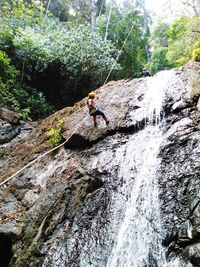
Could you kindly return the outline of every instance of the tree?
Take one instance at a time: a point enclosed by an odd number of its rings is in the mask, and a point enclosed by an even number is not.
[[[6,52],[12,58],[12,62],[21,73],[21,85],[26,84],[31,87],[35,87],[44,92],[50,101],[55,102],[58,107],[62,107],[67,104],[69,105],[81,98],[92,88],[100,85],[107,75],[111,67],[114,65],[114,69],[120,69],[114,58],[117,52],[114,46],[110,41],[105,43],[99,34],[91,31],[90,25],[77,25],[73,23],[65,23],[61,22],[50,14],[45,15],[46,10],[40,2],[24,3],[19,0],[12,0],[12,3],[7,5],[9,12],[5,14],[0,10],[0,49]],[[78,87],[79,93],[74,92]],[[55,99],[55,94],[57,97],[57,102]]]
[[[180,2],[182,2],[184,6],[188,7],[193,10],[193,12],[197,18],[198,17],[200,16],[200,0],[183,0]]]
[[[153,73],[166,68],[180,66],[187,63],[190,59],[200,60],[200,18],[194,17],[188,17],[184,16],[174,21],[169,25],[164,23],[160,23],[152,34],[151,37],[153,47],[153,51],[150,60],[150,68]]]
[[[166,47],[168,46],[169,38],[168,30],[170,29],[170,25],[167,23],[161,22],[161,24],[160,22],[152,33],[151,36],[151,43],[153,48],[158,47]]]
[[[149,67],[151,74],[154,74],[161,70],[169,69],[169,68],[173,67],[173,65],[169,63],[168,58],[167,60],[167,55],[168,51],[167,47],[159,47],[155,48],[151,55],[150,63]]]
[[[170,25],[166,23],[161,22],[155,29],[152,33],[151,36],[151,41],[152,51],[151,56],[149,62],[150,62],[149,65],[150,72],[153,74],[161,70],[167,69],[171,67],[172,67],[167,58],[168,47],[169,41],[169,34],[168,32],[170,28]]]
[[[169,33],[169,43],[167,57],[169,61],[170,62],[175,64],[175,66],[179,66],[184,64],[188,62],[192,57],[193,50],[199,48],[197,45],[199,42],[200,37],[200,33],[196,32],[200,27],[200,18],[195,18],[183,17],[173,22],[170,28]]]
[[[146,18],[141,15],[140,11],[135,10],[127,6],[127,9],[124,8],[122,9],[118,7],[113,4],[112,9],[108,5],[106,16],[102,17],[98,24],[98,31],[100,32],[101,36],[105,38],[105,40],[111,40],[119,50],[123,47],[118,59],[120,64],[122,68],[118,72],[113,75],[113,78],[124,78],[137,77],[141,71],[141,70],[146,63],[149,51],[148,42],[149,30],[149,26],[144,27],[145,22]],[[129,36],[127,40],[126,39],[128,34]],[[127,41],[124,43],[125,40]]]

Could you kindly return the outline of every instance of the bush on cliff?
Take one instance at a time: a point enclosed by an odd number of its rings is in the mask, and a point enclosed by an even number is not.
[[[192,53],[192,57],[195,61],[200,62],[200,41],[199,41],[197,42],[196,42],[194,46],[195,48]]]
[[[30,117],[34,119],[37,119],[41,117],[45,117],[51,114],[54,110],[52,106],[48,104],[43,94],[43,93],[37,91],[32,88],[27,87],[23,86],[23,87],[18,83],[15,84],[11,86],[2,82],[1,77],[0,78],[0,105],[1,107],[5,107],[16,112],[20,115],[22,119],[27,119]]]
[[[7,107],[7,108],[12,110],[14,111],[18,111],[20,109],[20,105],[19,103],[14,96],[10,91],[8,87],[2,82],[1,77],[0,78],[0,107]]]

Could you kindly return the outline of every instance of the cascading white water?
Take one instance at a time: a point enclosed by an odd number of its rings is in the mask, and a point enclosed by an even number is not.
[[[148,102],[147,108],[145,112],[147,117],[147,124],[144,130],[140,132],[142,139],[138,141],[138,147],[129,147],[129,158],[134,155],[134,150],[137,149],[138,157],[134,156],[134,160],[129,161],[136,170],[136,174],[129,198],[125,206],[125,214],[119,229],[116,240],[109,258],[106,267],[143,267],[147,266],[151,267],[182,266],[179,261],[171,263],[167,262],[165,258],[165,252],[161,243],[162,239],[162,234],[159,202],[157,177],[156,173],[159,165],[158,155],[163,133],[161,118],[162,105],[164,97],[164,90],[171,76],[171,72],[163,72],[161,79],[151,78],[148,82],[148,90],[146,93],[146,99]],[[127,168],[126,163],[123,167]],[[120,173],[124,173],[122,169]]]
[[[160,160],[158,156],[160,150],[160,146],[166,136],[164,134],[164,121],[162,112],[164,96],[168,86],[168,82],[174,74],[173,70],[160,73],[156,76],[148,79],[144,94],[139,108],[131,113],[131,107],[128,115],[135,124],[134,117],[136,111],[138,120],[143,122],[146,117],[146,124],[143,129],[133,134],[118,134],[107,138],[106,143],[100,145],[105,149],[98,149],[96,146],[95,154],[88,163],[87,169],[98,171],[106,174],[102,178],[106,185],[109,193],[108,197],[109,201],[105,208],[106,212],[100,208],[102,203],[101,200],[104,199],[105,188],[97,190],[95,197],[86,199],[81,215],[76,217],[73,222],[72,228],[66,239],[62,227],[57,234],[58,238],[57,240],[48,252],[48,257],[44,260],[43,267],[51,266],[56,267],[63,267],[67,266],[74,267],[191,267],[191,265],[187,265],[177,258],[175,261],[167,261],[165,254],[165,249],[162,245],[162,241],[165,235],[162,228],[162,221],[160,215],[160,211],[158,179]],[[98,210],[97,213],[92,214],[90,222],[82,224],[82,220],[88,218],[88,214]],[[97,210],[96,205],[101,205]],[[68,227],[68,223],[66,223],[66,230]],[[96,201],[94,204],[89,201]],[[110,188],[107,186],[110,182]],[[112,167],[113,171],[109,172]]]
[[[151,266],[155,265],[148,265],[151,256],[153,258],[157,257],[162,258],[157,240],[160,239],[154,234],[159,235],[159,230],[157,225],[159,222],[159,217],[158,192],[155,179],[157,178],[155,174],[157,163],[157,155],[161,139],[161,135],[158,126],[148,126],[144,131],[147,137],[146,143],[141,144],[141,150],[144,150],[138,162],[143,162],[137,170],[138,174],[134,181],[131,193],[126,205],[125,215],[118,234],[116,244],[113,249],[111,256],[108,261],[107,267],[113,267],[132,266],[134,267]]]

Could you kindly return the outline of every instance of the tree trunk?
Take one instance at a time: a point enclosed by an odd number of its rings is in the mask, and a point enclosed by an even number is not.
[[[196,12],[195,12],[197,16],[200,16],[200,0],[194,0],[195,4],[195,6]]]
[[[96,15],[95,0],[91,0],[91,20],[92,32],[96,31],[95,30],[95,23],[96,25],[95,21]]]
[[[47,11],[48,12],[51,1],[52,0],[49,0],[46,8],[46,12],[45,15],[47,15]]]
[[[107,41],[108,29],[110,21],[112,9],[112,0],[110,3],[109,15],[108,16],[107,22],[105,35],[104,39],[105,43]]]

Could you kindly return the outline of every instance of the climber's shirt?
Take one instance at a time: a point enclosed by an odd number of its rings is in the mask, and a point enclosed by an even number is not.
[[[94,114],[96,111],[97,110],[96,105],[93,99],[88,99],[87,102],[87,107],[88,105],[90,115]]]
[[[88,98],[87,103],[89,110],[89,114],[92,116],[98,116],[96,115],[104,116],[104,113],[98,108],[97,108],[95,103],[93,99],[89,99]]]

